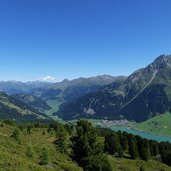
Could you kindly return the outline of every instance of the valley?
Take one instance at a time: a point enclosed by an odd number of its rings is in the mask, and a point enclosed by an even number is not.
[[[81,78],[69,81],[68,79],[58,83],[51,83],[35,82],[31,83],[5,82],[0,82],[0,145],[0,168],[12,169],[18,171],[21,167],[21,171],[30,169],[35,171],[52,170],[61,170],[78,171],[85,170],[86,167],[96,168],[103,168],[104,171],[115,171],[119,170],[126,171],[138,171],[143,169],[146,171],[161,171],[164,167],[164,171],[170,171],[171,131],[171,126],[170,122],[171,118],[171,71],[169,66],[171,62],[171,56],[159,56],[154,62],[146,67],[135,72],[127,77],[120,76],[116,77],[105,75],[87,78]],[[83,160],[80,160],[80,152],[84,149]],[[86,159],[86,163],[82,162]],[[5,149],[10,146],[8,150]]]
[[[0,113],[1,118],[8,118],[13,119],[19,122],[28,121],[35,121],[41,118],[40,122],[50,122],[54,120],[64,123],[73,123],[82,118],[88,119],[90,121],[95,125],[99,127],[104,127],[114,129],[118,129],[118,127],[124,130],[140,131],[140,136],[142,132],[155,134],[165,136],[171,136],[171,126],[169,122],[171,119],[171,114],[168,112],[171,111],[171,98],[170,94],[171,90],[170,82],[171,78],[171,71],[169,66],[171,65],[171,56],[162,55],[158,57],[150,64],[146,67],[136,71],[128,77],[120,76],[116,77],[105,75],[87,78],[80,78],[72,80],[68,80],[66,79],[61,82],[55,83],[33,82],[28,82],[24,83],[20,82],[0,82],[0,90],[4,92],[0,94],[0,101],[4,107],[5,113]],[[22,120],[22,118],[18,116],[27,117]],[[12,112],[18,114],[14,115],[11,111],[16,111]]]

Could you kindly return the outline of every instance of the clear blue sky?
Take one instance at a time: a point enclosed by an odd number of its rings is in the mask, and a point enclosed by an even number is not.
[[[66,78],[72,79],[72,78],[93,76],[102,74],[119,75],[128,75],[135,70],[145,66],[150,63],[161,54],[171,54],[171,0],[0,0],[0,80],[20,80],[24,81],[31,80],[35,80],[48,75],[55,77],[59,80]]]

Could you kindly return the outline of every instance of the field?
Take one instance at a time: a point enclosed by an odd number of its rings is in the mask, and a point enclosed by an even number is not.
[[[162,115],[158,115],[144,122],[139,123],[138,122],[135,126],[136,129],[141,130],[143,131],[152,133],[157,134],[169,136],[171,136],[171,114],[168,112]]]

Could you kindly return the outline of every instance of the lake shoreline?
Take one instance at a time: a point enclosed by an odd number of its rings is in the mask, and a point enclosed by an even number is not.
[[[166,141],[171,142],[171,136],[162,135],[158,134],[150,133],[145,131],[132,128],[124,127],[120,127],[114,126],[112,127],[107,127],[110,129],[114,131],[120,131],[118,130],[123,131],[124,131],[132,134],[141,136],[141,137],[149,139],[159,141],[157,142],[161,142]]]

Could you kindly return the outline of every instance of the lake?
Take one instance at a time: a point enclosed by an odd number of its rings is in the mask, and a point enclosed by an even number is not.
[[[125,131],[132,134],[141,136],[142,137],[147,139],[151,139],[155,140],[159,142],[163,141],[167,141],[171,142],[171,137],[167,136],[165,136],[154,134],[148,133],[141,131],[136,130],[122,127],[111,127],[110,129],[114,130],[115,131],[120,131],[118,130],[123,131]]]

